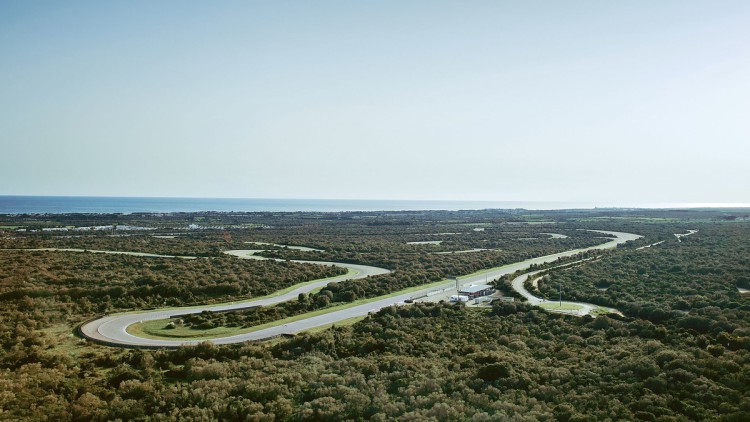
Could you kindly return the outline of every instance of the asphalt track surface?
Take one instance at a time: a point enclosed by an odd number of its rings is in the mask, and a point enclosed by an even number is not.
[[[410,299],[424,296],[434,291],[454,288],[456,283],[448,280],[444,284],[385,298],[276,326],[237,335],[207,340],[161,339],[150,339],[135,336],[127,332],[127,327],[135,323],[168,318],[177,315],[202,312],[204,310],[218,311],[270,305],[295,298],[300,294],[332,282],[387,273],[385,269],[358,265],[311,261],[296,261],[326,265],[335,265],[355,270],[358,274],[341,276],[334,279],[321,280],[320,285],[309,283],[300,288],[279,296],[251,301],[216,305],[111,315],[87,323],[81,327],[82,334],[90,339],[108,344],[129,347],[162,347],[171,348],[187,345],[193,345],[208,341],[217,344],[229,344],[268,339],[287,334],[292,334],[350,319],[363,316],[389,306],[401,304]],[[572,250],[531,259],[488,270],[459,278],[460,286],[481,283],[521,270],[528,269],[531,265],[548,263],[586,251],[610,249],[628,241],[637,239],[642,236],[627,233],[604,231],[595,231],[615,237],[615,239],[593,247]],[[228,253],[241,257],[258,259],[251,254],[255,251],[231,251]]]
[[[308,282],[283,294],[272,295],[254,300],[241,301],[221,304],[179,308],[131,313],[109,315],[82,325],[80,329],[83,335],[93,340],[111,344],[118,344],[124,346],[153,346],[174,347],[186,344],[196,344],[205,340],[151,340],[135,336],[127,332],[127,327],[133,324],[152,320],[165,319],[180,315],[186,315],[198,313],[205,311],[229,311],[261,306],[268,306],[298,298],[299,293],[307,293],[315,289],[320,288],[332,283],[389,273],[389,270],[370,266],[319,261],[307,261],[295,260],[291,262],[336,266],[348,269],[349,273],[341,276],[322,279]],[[266,259],[253,254],[259,251],[236,250],[225,253],[246,259]],[[257,340],[257,338],[243,340],[224,342],[218,339],[212,341],[218,344],[234,343],[249,340]],[[259,338],[269,338],[279,334],[267,334]]]
[[[527,290],[524,285],[528,279],[532,279],[545,270],[540,270],[523,274],[515,278],[512,282],[513,289],[524,297],[527,301],[527,303],[538,306],[544,304],[548,304],[553,305],[561,302],[555,301],[548,301],[544,299],[536,297]],[[584,302],[562,301],[561,305],[570,304],[581,306],[580,308],[573,310],[555,309],[551,307],[544,308],[549,311],[554,312],[582,316],[587,315],[597,309],[601,309],[622,315],[617,309],[596,305]],[[681,237],[689,236],[698,232],[698,230],[689,230],[684,234],[674,234],[679,242]],[[637,250],[641,250],[664,243],[660,241],[655,243],[637,248]]]
[[[529,304],[537,306],[544,304],[548,304],[553,306],[561,303],[555,300],[548,301],[544,299],[536,297],[526,290],[524,284],[528,279],[532,279],[539,274],[546,270],[541,270],[523,274],[515,278],[512,282],[513,289],[524,297]],[[545,309],[551,312],[561,313],[580,316],[588,315],[593,311],[597,309],[603,309],[613,313],[621,313],[615,309],[582,302],[562,301],[561,305],[576,305],[581,308],[575,309],[556,309],[553,307],[546,307]]]

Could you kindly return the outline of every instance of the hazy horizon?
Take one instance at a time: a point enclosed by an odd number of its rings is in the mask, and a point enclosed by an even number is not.
[[[750,106],[750,3],[740,1],[588,2],[390,2],[151,2],[7,2],[0,4],[0,93],[0,147],[6,159],[0,169],[0,195],[225,198],[320,198],[441,201],[730,204],[750,203],[750,186],[743,182],[750,164],[750,122],[745,115]]]
[[[284,198],[189,198],[167,197],[115,197],[83,196],[10,196],[0,195],[0,214],[55,214],[86,213],[107,214],[195,212],[334,212],[418,211],[439,210],[453,211],[466,210],[532,210],[536,211],[555,210],[614,210],[641,209],[645,210],[690,209],[705,209],[750,210],[750,203],[599,203],[548,201],[487,201],[433,200],[338,199]]]

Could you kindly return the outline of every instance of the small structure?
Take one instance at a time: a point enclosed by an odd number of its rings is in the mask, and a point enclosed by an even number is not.
[[[480,285],[473,285],[461,288],[458,293],[462,295],[468,296],[471,300],[479,297],[486,296],[490,295],[495,292],[495,288],[493,286],[485,284]]]
[[[451,303],[461,302],[465,303],[469,301],[469,297],[465,295],[451,295],[449,299]]]

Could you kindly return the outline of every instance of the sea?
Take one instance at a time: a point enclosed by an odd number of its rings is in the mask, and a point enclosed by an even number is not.
[[[56,214],[79,213],[119,213],[123,214],[144,213],[200,212],[205,211],[228,212],[320,212],[373,211],[466,210],[503,209],[548,210],[608,208],[677,208],[750,207],[748,203],[740,204],[639,204],[635,205],[576,202],[534,201],[461,201],[439,200],[379,200],[357,199],[272,199],[250,198],[181,198],[159,197],[97,197],[75,196],[0,196],[0,214]]]
[[[465,210],[500,209],[527,209],[531,210],[554,209],[592,208],[592,204],[566,202],[500,201],[456,201],[434,200],[378,200],[356,199],[272,199],[250,198],[182,198],[154,197],[96,197],[74,196],[0,196],[0,214],[55,214],[78,213],[159,213],[211,211],[222,212],[321,212],[366,211]]]

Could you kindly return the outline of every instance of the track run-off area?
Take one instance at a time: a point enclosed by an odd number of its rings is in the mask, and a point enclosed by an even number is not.
[[[108,315],[85,323],[80,328],[80,333],[93,341],[113,346],[132,347],[172,348],[188,345],[193,345],[208,341],[217,344],[229,344],[263,340],[323,327],[354,318],[362,317],[386,307],[401,304],[408,300],[426,295],[437,290],[446,290],[457,287],[455,280],[446,280],[388,295],[374,298],[311,313],[309,317],[301,316],[292,321],[230,336],[214,338],[181,339],[165,338],[147,338],[134,335],[128,329],[130,325],[208,311],[225,311],[272,305],[297,298],[300,293],[307,293],[331,283],[389,273],[387,269],[355,264],[329,262],[292,260],[293,262],[338,266],[349,270],[345,275],[302,283],[265,297],[229,303],[140,311]],[[526,269],[532,266],[549,263],[587,251],[615,248],[620,244],[640,238],[637,234],[594,230],[599,233],[615,237],[599,245],[547,255],[481,271],[459,277],[460,286],[480,283]],[[542,299],[536,298],[523,288],[523,282],[513,281],[513,287],[533,304],[543,306],[552,312],[556,309],[544,306]],[[260,249],[247,250],[234,250],[224,252],[242,259],[267,259],[257,255]],[[595,305],[587,305],[582,313],[577,306],[575,314],[584,314],[593,309]]]

